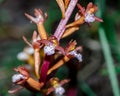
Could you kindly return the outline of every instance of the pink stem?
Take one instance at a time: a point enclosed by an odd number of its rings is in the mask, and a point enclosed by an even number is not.
[[[45,83],[47,78],[47,71],[48,71],[51,59],[50,57],[52,56],[48,56],[46,55],[41,68],[40,79],[40,80],[38,81],[43,82]]]
[[[66,10],[65,14],[65,18],[62,19],[59,24],[54,34],[55,38],[56,36],[58,40],[59,41],[65,30],[66,29],[65,26],[67,23],[76,5],[78,1],[79,0],[71,0],[67,10]]]
[[[54,34],[54,35],[58,40],[59,41],[65,30],[66,29],[65,26],[69,19],[78,1],[79,0],[71,0],[67,10],[65,13],[65,18],[61,20]],[[46,54],[45,59],[43,62],[41,69],[40,78],[40,82],[44,82],[45,84],[47,77],[47,73],[50,63],[50,57],[52,56],[47,56]]]

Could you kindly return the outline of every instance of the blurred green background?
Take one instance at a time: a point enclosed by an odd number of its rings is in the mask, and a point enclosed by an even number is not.
[[[92,23],[90,28],[87,24],[80,26],[80,31],[76,32],[68,37],[61,40],[61,45],[65,45],[72,39],[76,39],[78,43],[78,45],[82,45],[83,47],[83,62],[79,64],[77,63],[76,59],[71,60],[72,64],[69,62],[58,70],[56,74],[59,78],[63,78],[67,77],[71,78],[70,87],[78,90],[78,96],[120,96],[120,91],[119,87],[120,81],[120,29],[120,0],[79,0],[79,3],[84,6],[85,6],[91,1],[98,5],[99,9],[98,8],[97,16],[102,18],[105,21],[102,23],[97,23],[99,22]],[[22,39],[23,34],[24,35],[28,38],[31,39],[32,34],[33,30],[37,29],[35,25],[36,24],[31,24],[29,20],[24,16],[25,11],[26,12],[33,15],[34,9],[35,8],[41,8],[44,12],[48,12],[48,19],[45,25],[47,32],[51,35],[54,31],[57,26],[56,26],[59,22],[61,15],[60,11],[57,5],[55,0],[0,0],[0,62],[0,96],[36,96],[26,90],[23,90],[15,94],[8,94],[8,90],[13,86],[11,81],[11,77],[14,73],[13,68],[23,64],[23,62],[19,61],[16,56],[19,52],[23,50],[23,49],[26,45]],[[76,12],[77,8],[76,8],[69,22],[72,22],[74,20],[74,16]]]

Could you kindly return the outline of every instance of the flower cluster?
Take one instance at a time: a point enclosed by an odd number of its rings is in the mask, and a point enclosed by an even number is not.
[[[53,75],[55,70],[57,69],[67,62],[71,59],[73,58],[77,58],[78,60],[78,62],[82,62],[82,54],[79,52],[82,52],[82,48],[81,46],[77,46],[77,42],[75,40],[71,40],[66,47],[63,48],[60,44],[60,39],[64,38],[67,36],[68,36],[80,28],[78,27],[84,23],[88,23],[96,21],[102,22],[102,19],[99,18],[94,15],[94,14],[97,10],[97,6],[92,4],[91,2],[88,4],[86,9],[85,9],[79,4],[77,4],[78,0],[56,0],[58,5],[59,6],[62,13],[62,18],[58,26],[53,35],[49,36],[46,31],[44,27],[44,23],[47,19],[48,17],[46,12],[45,14],[40,10],[42,9],[35,9],[34,12],[35,17],[32,16],[26,13],[25,12],[25,16],[37,25],[38,31],[39,32],[35,31],[33,32],[31,44],[24,35],[23,38],[23,39],[25,42],[29,47],[25,48],[22,53],[21,51],[17,56],[19,60],[27,61],[26,62],[30,64],[31,64],[34,69],[36,77],[36,79],[32,78],[30,74],[28,69],[22,66],[18,66],[20,67],[14,69],[17,73],[12,76],[12,82],[17,85],[20,85],[20,88],[16,89],[9,90],[9,93],[14,93],[23,88],[27,88],[29,90],[33,92],[40,92],[44,94],[44,95],[48,95],[52,93],[53,93],[57,96],[62,96],[65,92],[65,88],[64,90],[63,85],[69,82],[71,80],[67,79],[61,80]],[[70,24],[66,25],[76,5],[77,5],[78,9],[78,13],[76,13],[75,20]],[[55,59],[60,57],[58,56],[62,56],[62,58],[50,67],[51,64],[53,60],[57,60]],[[52,73],[52,77],[50,76]]]

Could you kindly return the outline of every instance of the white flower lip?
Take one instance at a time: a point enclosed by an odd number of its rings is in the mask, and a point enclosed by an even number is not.
[[[31,47],[26,47],[24,50],[26,53],[32,55],[34,53],[34,49]]]
[[[44,47],[44,53],[48,55],[51,55],[55,53],[55,46],[53,44],[49,44],[45,46]]]
[[[68,53],[71,55],[72,55],[77,58],[79,62],[82,62],[82,56],[79,52],[78,54],[76,50],[74,50]]]
[[[22,52],[18,53],[17,58],[20,60],[24,60],[22,61],[27,60],[28,60],[29,57],[28,54],[25,53],[25,52]]]
[[[12,77],[12,82],[14,83],[22,79],[26,79],[25,78],[22,74],[14,74]]]
[[[85,22],[90,23],[95,21],[95,19],[94,14],[85,13]]]
[[[65,89],[63,87],[59,86],[58,85],[55,89],[55,92],[56,96],[60,96],[64,94],[65,93]]]

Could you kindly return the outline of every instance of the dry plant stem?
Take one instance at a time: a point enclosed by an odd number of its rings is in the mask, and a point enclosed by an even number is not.
[[[40,79],[39,81],[42,82],[46,83],[47,75],[47,71],[48,71],[51,59],[51,56],[48,56],[46,55],[43,62],[42,66],[41,66]]]
[[[62,18],[66,17],[65,16],[65,6],[63,0],[56,0],[59,6],[62,13]]]
[[[41,86],[42,88],[44,84],[42,83],[40,83],[36,81],[30,77],[31,78],[28,78],[27,82],[26,80],[26,85],[25,86],[29,88],[27,89],[33,89],[37,91],[40,91],[41,90]]]
[[[71,59],[66,56],[65,56],[53,66],[48,70],[47,75],[48,75],[53,71],[60,67],[66,62],[70,60]]]
[[[47,39],[47,34],[45,30],[44,25],[43,23],[38,23],[37,26],[39,34],[41,39]]]
[[[65,13],[65,18],[62,19],[59,24],[54,34],[54,35],[58,40],[58,42],[61,38],[65,30],[65,26],[69,19],[78,1],[79,0],[71,0],[69,5]]]
[[[34,62],[35,72],[37,77],[40,78],[39,74],[40,66],[40,60],[41,62],[40,57],[40,51],[39,53],[40,49],[35,49],[34,52]]]
[[[70,27],[72,28],[68,28],[64,33],[62,37],[63,38],[64,38],[70,35],[74,32],[80,29],[78,28],[80,27]]]

